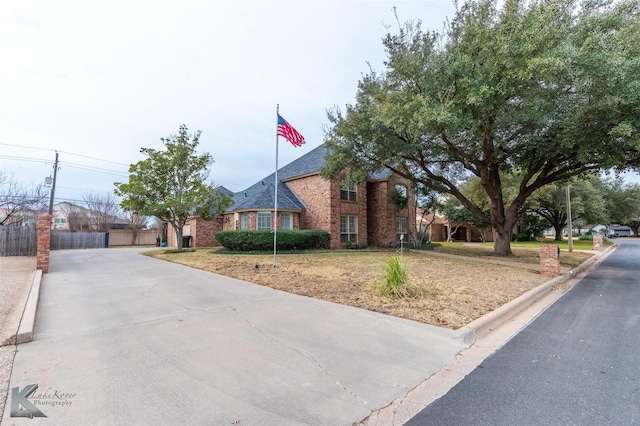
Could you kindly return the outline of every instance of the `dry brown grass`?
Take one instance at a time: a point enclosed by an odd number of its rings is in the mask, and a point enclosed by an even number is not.
[[[194,252],[164,254],[161,250],[149,252],[152,256],[288,292],[384,313],[425,323],[456,329],[463,326],[546,281],[539,273],[523,266],[506,266],[468,258],[437,256],[422,252],[405,252],[403,256],[409,270],[409,278],[421,289],[422,297],[410,299],[397,299],[379,296],[369,290],[370,284],[384,275],[387,264],[395,252],[349,251],[320,252],[307,254],[277,254],[277,268],[273,268],[273,254],[217,254],[213,249],[202,249]],[[518,258],[508,259],[517,262]],[[585,258],[590,255],[580,254]]]

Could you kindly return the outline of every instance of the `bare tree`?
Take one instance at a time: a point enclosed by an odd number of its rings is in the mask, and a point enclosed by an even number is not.
[[[36,215],[46,207],[47,191],[43,185],[38,185],[26,186],[20,184],[13,178],[0,171],[0,225],[22,225],[28,218]]]
[[[132,245],[136,244],[138,234],[141,229],[143,229],[148,219],[148,217],[136,214],[130,211],[124,213],[124,218],[127,222],[128,226],[132,233]]]
[[[109,229],[111,224],[118,221],[120,211],[118,199],[113,194],[106,192],[102,194],[91,192],[83,195],[83,199],[85,202],[89,211],[89,219],[93,229],[102,232],[107,232]]]
[[[89,222],[89,211],[83,207],[67,202],[58,203],[57,205],[60,211],[62,211],[66,218],[68,230],[72,232],[83,231],[88,231],[90,227]]]

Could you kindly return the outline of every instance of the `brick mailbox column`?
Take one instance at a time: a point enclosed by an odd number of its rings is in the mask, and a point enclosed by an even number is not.
[[[540,248],[540,274],[546,276],[555,277],[560,274],[559,251],[559,245],[542,245]]]
[[[602,234],[596,233],[594,234],[593,235],[593,250],[598,251],[599,251],[603,250],[604,246],[603,245],[603,238]]]
[[[37,258],[37,269],[42,270],[42,273],[47,273],[49,266],[49,260],[51,240],[51,225],[52,215],[39,215],[37,222],[37,250],[36,254]]]

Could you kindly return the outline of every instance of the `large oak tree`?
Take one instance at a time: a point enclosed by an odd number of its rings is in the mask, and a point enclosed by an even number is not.
[[[421,30],[420,23],[405,23],[395,35],[390,33],[382,40],[388,56],[383,73],[372,71],[359,82],[355,104],[347,105],[344,113],[337,108],[328,112],[331,125],[325,136],[329,150],[323,176],[333,179],[347,168],[351,181],[363,180],[368,173],[388,168],[418,183],[455,197],[480,221],[493,227],[495,238],[495,254],[511,255],[510,241],[513,227],[532,193],[543,186],[600,169],[638,167],[640,163],[640,25],[638,0],[628,0],[614,3],[592,0],[580,3],[564,0],[506,0],[500,9],[495,0],[480,0],[466,3],[442,32]],[[460,180],[471,174],[477,176],[490,201],[489,215],[466,197],[457,187]],[[502,182],[505,173],[521,176],[515,196],[505,200]]]
[[[200,131],[190,135],[186,126],[182,124],[178,134],[161,139],[166,149],[161,151],[150,148],[141,148],[141,152],[149,158],[129,166],[129,183],[115,183],[117,195],[124,198],[121,204],[124,211],[146,216],[154,216],[170,224],[174,230],[177,238],[177,248],[182,249],[183,227],[193,215],[208,219],[222,213],[231,203],[230,197],[217,190],[213,186],[206,183],[209,173],[209,167],[214,161],[209,153],[198,155],[196,149],[199,143]]]

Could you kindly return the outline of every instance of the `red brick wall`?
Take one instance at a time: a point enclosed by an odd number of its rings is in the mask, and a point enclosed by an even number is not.
[[[368,183],[368,202],[369,206],[368,217],[369,230],[368,235],[368,244],[374,246],[385,246],[394,244],[395,238],[395,232],[392,238],[390,234],[390,223],[393,215],[394,225],[392,229],[395,231],[395,217],[392,210],[389,206],[390,201],[388,194],[389,182],[383,181],[381,182],[372,182]]]
[[[431,241],[433,242],[446,241],[447,235],[445,227],[445,225],[440,223],[433,223],[431,226]]]
[[[306,210],[298,219],[298,228],[295,227],[295,216],[294,219],[294,229],[324,230],[329,231],[331,227],[331,218],[330,214],[331,198],[331,182],[325,180],[318,175],[313,175],[286,182],[292,190],[303,202],[306,206]]]
[[[560,272],[559,267],[559,245],[542,245],[540,248],[540,271],[541,275],[549,276],[553,277],[558,276]]]
[[[49,264],[51,233],[51,227],[52,215],[39,215],[37,221],[37,233],[36,268],[42,270],[43,274],[48,272]]]
[[[405,217],[407,220],[407,226],[408,240],[404,243],[414,242],[416,235],[415,201],[413,192],[411,188],[411,183],[407,180],[398,176],[392,175],[388,181],[369,182],[368,187],[368,195],[369,209],[368,213],[369,223],[369,230],[368,228],[369,239],[368,244],[374,246],[385,246],[399,244],[396,240],[396,217]],[[406,207],[399,209],[397,205],[392,202],[391,194],[397,184],[406,186],[407,192],[407,198],[408,202]]]
[[[220,246],[220,245],[215,238],[215,233],[222,231],[223,225],[223,218],[219,217],[212,220],[207,221],[200,218],[195,218],[190,221],[191,245],[193,247],[209,247]]]

